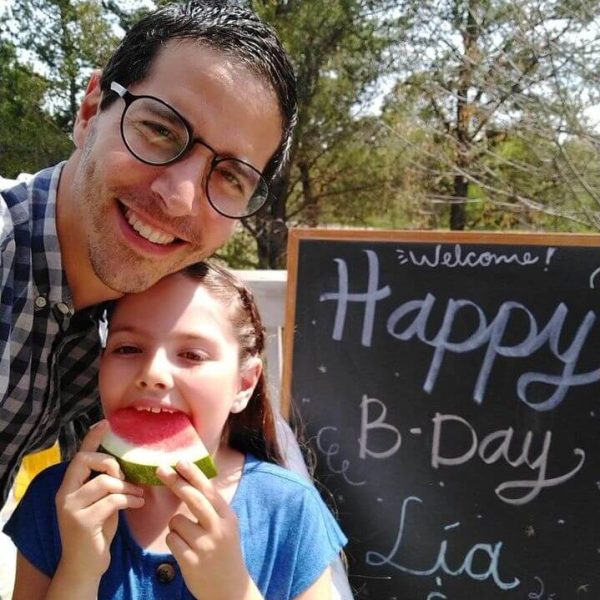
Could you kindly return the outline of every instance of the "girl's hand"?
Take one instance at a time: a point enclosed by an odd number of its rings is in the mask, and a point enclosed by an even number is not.
[[[56,494],[56,502],[62,547],[62,554],[58,569],[63,577],[81,580],[91,578],[99,579],[109,566],[110,560],[110,545],[115,534],[118,522],[118,511],[127,508],[138,508],[144,505],[143,490],[125,481],[117,461],[113,457],[96,451],[107,429],[107,421],[101,421],[89,431],[82,443],[80,450],[76,455],[67,469],[61,486]],[[100,473],[94,477],[90,478],[93,472]]]
[[[177,513],[170,521],[166,542],[179,565],[187,587],[195,597],[204,600],[245,600],[262,598],[248,572],[243,558],[237,519],[236,515],[211,482],[196,466],[181,460],[176,467],[177,471],[165,466],[160,466],[156,473],[166,486],[186,504],[195,520]]]

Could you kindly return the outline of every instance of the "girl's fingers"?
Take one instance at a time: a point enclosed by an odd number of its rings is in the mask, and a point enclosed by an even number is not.
[[[210,542],[210,534],[199,524],[184,515],[176,514],[169,522],[169,531],[166,537],[167,544],[172,553],[180,564],[183,559],[191,564],[193,561],[197,562],[202,554],[203,541],[207,541],[210,548],[213,549],[215,544],[214,540]]]
[[[125,477],[116,458],[110,455],[99,452],[86,452],[81,454],[80,458],[85,468],[91,471],[99,473],[104,473],[118,479],[124,479]]]
[[[182,460],[177,463],[176,468],[179,475],[185,479],[195,488],[201,492],[209,501],[219,516],[223,518],[229,515],[231,510],[229,506],[215,487],[213,483],[206,476],[194,463]]]
[[[211,529],[216,519],[221,516],[217,511],[207,495],[201,490],[197,488],[190,482],[182,477],[178,472],[167,466],[162,466],[157,469],[156,474],[167,487],[186,504],[200,525],[207,530]]]
[[[189,518],[181,514],[177,514],[171,518],[169,522],[169,531],[176,533],[189,547],[194,548],[194,542],[197,542],[199,538],[202,534],[206,533],[202,526],[196,523]]]
[[[92,472],[105,473],[117,479],[124,479],[124,476],[116,459],[109,455],[97,452],[89,451],[80,451],[74,457],[66,471],[61,488],[65,491],[73,491],[83,486],[88,480]]]
[[[144,498],[140,496],[122,493],[114,493],[104,497],[82,511],[82,514],[89,514],[89,518],[90,522],[99,523],[103,523],[119,510],[130,508],[141,508],[144,504]]]
[[[81,486],[89,477],[93,469],[93,467],[90,461],[97,460],[87,455],[94,453],[100,444],[109,427],[107,420],[102,420],[91,427],[87,434],[82,442],[80,449],[71,462],[65,474],[63,485],[70,489],[74,489]],[[101,470],[103,472],[107,472],[115,476],[119,477],[120,469],[116,463],[105,463]],[[97,452],[98,456],[104,456]]]
[[[79,450],[81,452],[96,451],[102,439],[109,429],[108,421],[104,419],[92,425],[92,426],[84,438]]]
[[[104,474],[99,475],[86,483],[75,494],[71,496],[81,508],[89,506],[97,502],[105,496],[123,494],[140,497],[144,495],[143,489],[129,482]]]
[[[199,565],[199,559],[197,554],[183,538],[175,531],[171,530],[166,537],[166,543],[179,565],[187,564],[196,569]]]

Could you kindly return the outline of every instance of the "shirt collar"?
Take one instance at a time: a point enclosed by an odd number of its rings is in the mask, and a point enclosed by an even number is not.
[[[28,183],[32,226],[32,259],[33,277],[38,295],[43,295],[52,306],[63,302],[73,313],[73,304],[71,294],[63,267],[57,231],[56,219],[57,191],[60,178],[65,161],[55,166],[37,173]]]

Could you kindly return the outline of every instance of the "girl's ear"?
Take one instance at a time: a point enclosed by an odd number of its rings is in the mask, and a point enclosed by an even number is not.
[[[81,148],[89,130],[91,122],[98,112],[102,94],[100,86],[101,74],[101,70],[94,70],[91,75],[82,101],[76,116],[73,132],[73,139],[76,147]]]
[[[256,357],[252,357],[244,364],[240,372],[239,389],[232,403],[230,412],[235,413],[242,412],[248,404],[261,375],[263,367],[261,358]]]

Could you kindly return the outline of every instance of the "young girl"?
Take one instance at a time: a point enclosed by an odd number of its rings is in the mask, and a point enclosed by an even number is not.
[[[204,600],[288,599],[319,600],[331,598],[329,565],[347,542],[313,486],[281,467],[273,419],[262,370],[263,329],[250,292],[228,272],[203,262],[162,280],[147,291],[119,299],[111,316],[107,344],[100,363],[100,396],[106,417],[122,407],[185,412],[216,462],[218,475],[209,481],[195,465],[180,460],[175,469],[163,465],[156,470],[164,486],[139,486],[126,481],[114,457],[96,451],[108,427],[104,420],[90,430],[74,460],[45,470],[33,481],[5,529],[18,547],[17,570],[13,600],[160,599],[197,598]]]

